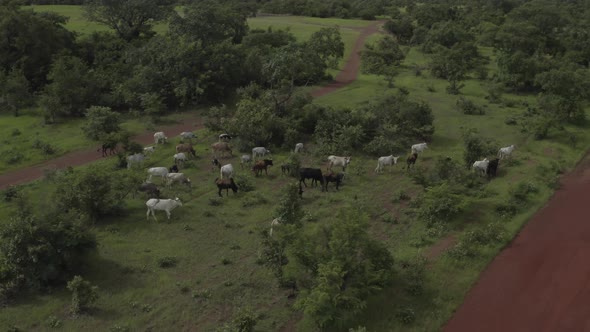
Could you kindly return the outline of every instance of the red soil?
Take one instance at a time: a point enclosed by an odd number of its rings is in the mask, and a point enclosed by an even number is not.
[[[553,196],[543,209],[538,211],[507,248],[500,253],[481,275],[479,280],[468,293],[462,305],[445,327],[445,331],[453,332],[466,331],[590,331],[590,263],[590,204],[586,205],[590,188],[590,159],[588,155],[576,168],[573,172],[563,177],[562,186]]]
[[[102,159],[101,152],[97,152],[96,148],[71,152],[55,159],[50,160],[38,165],[24,168],[19,170],[0,175],[0,189],[6,188],[12,185],[16,185],[26,183],[42,177],[45,169],[58,169],[65,168],[69,166],[78,166]],[[355,44],[351,54],[344,67],[333,82],[312,92],[312,96],[317,97],[325,95],[345,86],[356,80],[360,66],[360,52],[367,37],[377,32],[382,22],[378,21],[361,30],[361,33]],[[182,131],[191,131],[202,127],[201,119],[196,117],[190,117],[177,124],[158,128],[158,131],[164,131],[168,137],[178,136]],[[149,131],[135,137],[134,140],[141,144],[153,144],[153,132]]]

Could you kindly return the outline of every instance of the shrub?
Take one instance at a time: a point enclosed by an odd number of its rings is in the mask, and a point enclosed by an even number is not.
[[[495,155],[497,151],[496,147],[499,145],[491,139],[485,139],[479,136],[476,129],[469,129],[463,134],[464,148],[464,159],[465,165],[469,170],[475,161],[490,155]]]
[[[24,154],[15,148],[11,148],[10,150],[5,153],[5,158],[3,159],[7,162],[6,163],[11,165],[16,164],[20,162],[24,159]]]
[[[55,153],[56,151],[51,145],[36,138],[32,145],[33,148],[41,150],[41,152],[45,154],[46,155],[51,155]]]
[[[246,197],[242,202],[242,207],[249,207],[261,205],[268,203],[268,200],[261,194],[256,192]]]
[[[109,331],[112,332],[129,332],[130,330],[131,329],[127,326],[123,325],[114,325],[113,327],[109,328]]]
[[[225,265],[229,265],[233,262],[232,261],[226,258],[223,258],[221,261],[222,264]]]
[[[399,309],[395,314],[399,322],[400,322],[407,325],[413,323],[415,320],[415,313],[413,309],[409,308],[402,308],[404,309]]]
[[[175,257],[170,256],[166,256],[159,259],[158,260],[158,266],[162,268],[171,268],[176,266],[178,262],[177,258]]]
[[[223,200],[221,198],[217,197],[213,198],[209,198],[208,204],[211,206],[219,206],[223,204]]]
[[[428,226],[431,226],[438,222],[449,222],[455,216],[463,210],[466,204],[466,200],[463,196],[453,193],[447,182],[444,182],[440,185],[427,188],[426,192],[422,194],[418,201],[419,201],[419,208],[417,212],[417,217],[421,220],[427,223]]]
[[[254,190],[255,188],[253,184],[252,178],[250,176],[238,175],[234,175],[234,180],[240,192],[250,192]]]
[[[48,327],[53,328],[57,328],[61,327],[62,323],[56,316],[49,316],[46,323]]]
[[[19,193],[19,187],[15,186],[10,186],[5,190],[3,192],[3,198],[5,202],[9,202],[18,197]]]
[[[21,135],[21,131],[17,128],[13,129],[13,130],[11,134],[12,137]]]
[[[251,309],[247,308],[241,308],[232,320],[232,324],[237,332],[250,332],[254,331],[254,328],[257,323],[257,317]]]
[[[92,286],[91,283],[85,280],[80,276],[75,276],[72,280],[68,282],[67,289],[71,291],[72,295],[71,312],[76,315],[88,309],[88,307],[98,299],[98,286]]]
[[[413,295],[420,295],[423,291],[425,280],[427,259],[422,256],[418,256],[402,265],[403,266],[404,278],[406,282],[405,290],[409,293]]]
[[[82,127],[85,136],[93,140],[98,140],[106,134],[117,132],[120,130],[120,117],[118,113],[111,111],[110,107],[92,106],[87,109],[85,114],[86,118],[86,122]]]
[[[456,104],[457,109],[461,112],[466,115],[483,115],[485,114],[485,110],[480,106],[476,105],[473,101],[462,96],[457,99]]]

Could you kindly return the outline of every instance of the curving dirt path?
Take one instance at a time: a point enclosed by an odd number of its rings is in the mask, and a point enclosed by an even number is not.
[[[586,156],[574,171],[562,178],[562,186],[542,209],[537,212],[506,249],[502,251],[486,269],[466,296],[464,302],[444,328],[447,332],[524,331],[590,331],[590,206],[589,202],[590,184],[590,156]]]
[[[0,174],[0,189],[4,189],[12,185],[16,185],[26,183],[42,177],[45,169],[72,167],[82,165],[102,159],[101,153],[96,151],[96,147],[91,149],[75,151],[66,154],[60,157],[47,161],[35,166],[30,166],[16,171],[12,171],[4,174]],[[311,93],[313,97],[318,97],[328,94],[353,82],[358,76],[360,65],[360,53],[367,37],[378,32],[382,21],[377,21],[362,29],[350,55],[341,71],[334,80],[325,86],[318,88]],[[164,131],[168,137],[176,136],[185,131],[190,131],[202,128],[202,121],[199,117],[193,116],[185,119],[180,123],[173,125],[160,127],[157,131]],[[149,131],[139,135],[133,138],[137,142],[144,145],[153,143],[153,132]]]

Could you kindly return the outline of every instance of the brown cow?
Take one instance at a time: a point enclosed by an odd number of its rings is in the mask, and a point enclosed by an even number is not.
[[[261,174],[262,170],[264,170],[266,175],[268,175],[267,168],[269,166],[273,166],[273,161],[268,159],[263,159],[265,160],[260,160],[256,162],[252,169],[256,176],[258,176]]]
[[[226,142],[217,142],[211,145],[211,146],[213,150],[213,155],[214,153],[215,158],[217,158],[217,152],[222,152],[222,154],[223,156],[227,150],[232,157],[233,155],[232,150],[230,145]]]
[[[196,158],[196,152],[193,147],[191,143],[185,143],[183,144],[178,144],[176,147],[176,152],[179,153],[184,152],[189,154]]]

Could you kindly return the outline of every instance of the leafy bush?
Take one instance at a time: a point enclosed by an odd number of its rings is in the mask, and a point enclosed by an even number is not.
[[[235,331],[240,332],[250,332],[254,331],[254,328],[257,323],[257,317],[251,309],[247,308],[241,308],[235,316],[232,321],[232,325],[235,327]]]
[[[19,187],[15,186],[10,186],[5,190],[3,192],[3,198],[5,202],[9,202],[18,197],[19,193]]]
[[[467,202],[463,196],[454,193],[446,182],[444,182],[440,185],[427,188],[425,193],[422,194],[418,200],[418,204],[419,208],[417,212],[417,216],[419,220],[426,222],[428,226],[431,226],[438,222],[450,222],[452,218],[459,214],[464,208]]]
[[[92,286],[91,283],[85,280],[80,276],[75,276],[72,280],[68,282],[67,287],[72,293],[71,312],[76,315],[88,309],[88,307],[98,299],[98,286]]]
[[[418,295],[422,293],[424,287],[426,272],[426,267],[427,259],[422,256],[417,256],[411,260],[403,263],[402,265],[403,269],[404,279],[406,280],[406,284],[405,288],[407,292],[413,295]]]
[[[46,155],[53,155],[56,151],[50,144],[42,141],[36,138],[32,145],[33,148],[41,150],[41,152],[45,154]]]
[[[261,205],[266,204],[268,203],[268,199],[264,196],[258,192],[254,192],[256,193],[251,194],[242,200],[242,207],[249,207]]]
[[[463,134],[464,148],[464,159],[465,165],[469,170],[475,161],[491,155],[494,156],[496,155],[497,149],[498,144],[491,139],[485,139],[479,136],[476,129],[469,129]]]
[[[405,308],[398,310],[395,315],[400,322],[407,325],[413,323],[415,320],[415,313],[413,309],[409,308]]]
[[[82,127],[85,136],[93,140],[98,140],[107,134],[114,133],[119,131],[121,122],[119,113],[114,112],[108,107],[92,106],[87,109],[85,114],[86,118],[86,122]]]
[[[166,256],[159,259],[158,260],[158,266],[162,268],[171,268],[176,266],[178,262],[177,258],[172,256]]]
[[[234,180],[240,192],[250,192],[254,190],[255,188],[253,184],[252,178],[250,176],[240,175],[234,175]]]
[[[13,135],[13,137],[21,135],[21,131],[17,128],[13,129],[13,130],[11,134],[12,137]]]
[[[53,213],[39,218],[22,215],[12,219],[0,229],[0,260],[2,264],[0,271],[0,297],[8,295],[17,291],[22,288],[31,289],[36,289],[68,280],[74,269],[79,266],[88,253],[96,247],[96,240],[85,225],[85,220],[72,209],[66,214]]]
[[[463,234],[462,238],[453,248],[448,251],[448,255],[454,259],[458,260],[462,260],[475,257],[479,254],[479,249],[481,246],[485,246],[503,241],[505,237],[505,231],[504,227],[497,223],[490,223],[486,225],[478,227]]]
[[[466,115],[483,115],[485,114],[485,110],[480,106],[476,105],[473,101],[462,96],[457,99],[456,104],[457,109],[461,112]]]
[[[56,316],[50,316],[47,320],[46,324],[47,324],[48,327],[53,328],[57,328],[61,327],[62,323],[61,319],[60,321]]]
[[[20,162],[24,159],[24,154],[15,148],[13,147],[5,153],[5,155],[4,159],[6,163],[11,165],[16,164]]]

